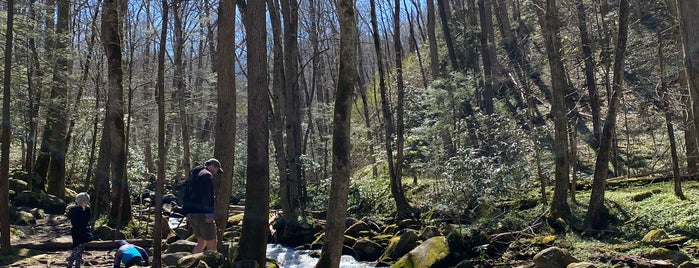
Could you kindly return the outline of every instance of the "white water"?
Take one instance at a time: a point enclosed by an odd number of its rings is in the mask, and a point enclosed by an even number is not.
[[[308,250],[297,250],[290,248],[284,247],[278,244],[267,244],[267,256],[272,259],[276,260],[280,267],[287,268],[313,268],[319,259],[311,256],[312,251]],[[355,268],[376,267],[371,263],[357,262],[352,256],[344,255],[341,258],[340,268]],[[176,228],[182,224],[187,224],[184,222],[180,223],[182,218],[169,217],[169,224],[172,229]]]
[[[280,267],[289,268],[313,268],[319,259],[310,256],[311,251],[307,250],[298,250],[287,248],[277,244],[267,244],[267,256],[277,261]],[[341,259],[340,268],[355,268],[374,267],[374,264],[370,263],[364,263],[356,261],[352,256],[347,255],[343,255]]]

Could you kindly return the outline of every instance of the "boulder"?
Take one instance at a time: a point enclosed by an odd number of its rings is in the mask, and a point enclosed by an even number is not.
[[[370,226],[366,223],[363,221],[359,221],[348,227],[344,233],[344,234],[353,237],[360,237],[360,233],[365,232],[370,232],[371,230]]]
[[[654,248],[644,252],[642,255],[643,257],[654,260],[671,260],[675,263],[682,263],[690,260],[687,254],[682,252],[665,248]]]
[[[434,226],[426,226],[419,235],[419,238],[422,240],[426,240],[433,237],[440,236],[442,235],[438,228]]]
[[[403,256],[391,266],[392,268],[435,267],[442,267],[441,264],[448,258],[450,251],[445,236],[439,236],[428,239],[419,246],[415,248],[405,255]]]
[[[660,241],[660,240],[668,238],[668,234],[662,229],[655,229],[650,231],[643,237],[641,241],[645,243],[651,243]]]
[[[25,211],[18,211],[16,216],[17,218],[15,222],[16,225],[20,225],[24,226],[35,225],[36,223],[36,219],[32,213]]]
[[[399,236],[395,236],[389,240],[389,244],[386,250],[380,260],[386,262],[396,260],[409,252],[413,249],[418,246],[418,236],[415,230],[408,229]]]
[[[567,266],[566,268],[596,268],[596,266],[594,264],[586,262],[575,262],[577,263],[572,263]]]
[[[699,268],[699,261],[686,261],[682,263],[677,267],[680,268]]]
[[[162,255],[162,262],[165,267],[174,267],[176,266],[179,259],[189,255],[192,253],[186,252],[175,252],[173,253],[166,253]]]
[[[579,262],[579,261],[570,254],[567,249],[563,249],[556,247],[550,247],[543,250],[536,254],[533,259],[534,263],[537,268],[554,268],[567,267],[569,264]]]
[[[358,261],[366,261],[371,262],[375,261],[380,257],[383,252],[384,248],[377,243],[368,239],[359,239],[353,246],[352,248],[356,255]]]
[[[167,253],[188,252],[186,253],[192,252],[197,243],[185,240],[178,240],[174,242],[170,244],[169,244],[165,252]]]
[[[29,190],[29,184],[25,181],[17,179],[11,178],[10,178],[8,184],[9,182],[9,190],[13,190],[16,192],[21,192],[27,190]]]
[[[227,262],[222,254],[216,251],[207,250],[201,253],[193,254],[180,258],[177,262],[177,266],[182,268],[207,267],[226,267],[226,262]]]
[[[104,226],[99,226],[95,228],[92,232],[95,240],[111,240],[115,239],[119,240],[122,239],[126,239],[126,234],[120,231],[107,226],[102,225]]]
[[[16,194],[13,200],[13,205],[19,207],[21,206],[35,208],[42,208],[46,213],[53,214],[64,214],[66,209],[66,202],[57,197],[53,195],[42,193],[38,193],[27,190],[20,192]]]

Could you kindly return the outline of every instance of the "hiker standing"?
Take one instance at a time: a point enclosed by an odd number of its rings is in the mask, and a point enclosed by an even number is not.
[[[71,254],[68,258],[68,268],[72,268],[75,261],[76,267],[80,267],[82,263],[82,255],[84,251],[84,244],[92,240],[92,235],[90,228],[89,221],[91,217],[91,213],[89,205],[90,197],[86,192],[80,192],[75,199],[75,205],[68,208],[68,217],[71,223],[71,235],[72,239]]]
[[[187,213],[187,220],[190,225],[197,240],[197,244],[191,253],[199,253],[207,249],[212,250],[216,250],[217,240],[216,228],[214,220],[214,197],[213,174],[224,172],[219,161],[215,158],[211,158],[205,162],[204,168],[200,170],[196,176],[192,179],[191,188],[185,197],[183,208]]]

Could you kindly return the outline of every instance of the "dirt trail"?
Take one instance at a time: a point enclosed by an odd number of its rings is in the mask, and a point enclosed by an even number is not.
[[[71,243],[70,230],[71,224],[65,215],[48,215],[44,218],[38,219],[35,225],[25,226],[12,225],[12,227],[22,231],[24,235],[19,238],[12,237],[11,244],[16,245],[32,244],[37,246],[48,243]],[[19,252],[19,259],[2,267],[20,267],[24,268],[45,267],[67,267],[67,258],[70,254],[70,250],[49,251],[37,250],[25,250]],[[106,250],[86,249],[83,258],[85,262],[83,266],[88,267],[113,267],[113,258],[114,250]]]

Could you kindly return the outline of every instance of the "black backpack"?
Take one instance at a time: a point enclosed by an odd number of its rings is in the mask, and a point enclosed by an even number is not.
[[[200,171],[206,167],[203,165],[198,165],[191,170],[188,177],[179,188],[177,196],[182,205],[182,206],[185,211],[193,206],[197,202],[198,198],[196,195],[196,191],[193,190],[194,185],[194,181],[198,175]]]

